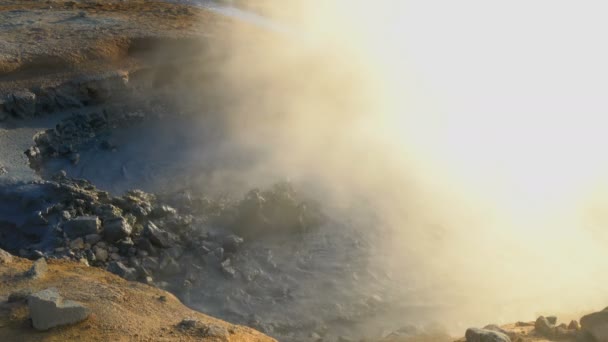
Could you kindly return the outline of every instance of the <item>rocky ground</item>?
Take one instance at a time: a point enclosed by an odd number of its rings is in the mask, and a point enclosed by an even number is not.
[[[48,264],[42,258],[34,264],[28,260],[2,254],[0,265],[0,339],[4,341],[70,341],[74,340],[99,341],[171,341],[175,340],[184,341],[206,340],[213,341],[274,341],[251,329],[230,324],[210,317],[185,307],[179,300],[169,293],[154,287],[134,282],[128,282],[101,269],[87,266],[83,263],[61,260],[49,260]]]

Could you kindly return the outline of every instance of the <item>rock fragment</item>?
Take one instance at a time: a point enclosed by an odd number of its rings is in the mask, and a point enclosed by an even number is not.
[[[13,258],[11,254],[2,249],[0,249],[0,265],[3,264],[9,264],[12,262]]]
[[[548,337],[553,337],[555,330],[555,326],[549,322],[547,318],[543,316],[539,316],[536,321],[535,324],[535,329],[537,333],[543,336]]]
[[[107,270],[112,273],[117,275],[127,280],[135,280],[137,276],[137,273],[135,269],[127,267],[122,263],[118,261],[114,261],[110,263],[109,264]]]
[[[46,261],[44,258],[40,258],[34,262],[31,268],[26,272],[26,276],[33,279],[38,279],[44,276],[48,270],[48,266]]]
[[[38,330],[47,330],[57,326],[72,324],[82,321],[89,316],[90,310],[80,303],[73,301],[63,299],[55,288],[50,288],[33,294],[28,297],[28,304],[34,328]]]
[[[82,216],[70,220],[64,223],[63,228],[64,232],[71,238],[75,238],[92,234],[98,234],[100,229],[101,223],[97,216]]]
[[[466,340],[468,342],[511,342],[510,338],[506,335],[500,332],[490,330],[474,328],[468,328],[465,334]]]
[[[122,217],[121,218],[115,219],[109,221],[105,221],[103,227],[104,225],[103,235],[106,241],[113,242],[123,239],[131,235],[132,229],[131,225]]]
[[[144,230],[144,235],[147,236],[150,241],[156,246],[163,248],[167,248],[173,245],[176,238],[171,234],[159,228],[152,222],[148,222]]]

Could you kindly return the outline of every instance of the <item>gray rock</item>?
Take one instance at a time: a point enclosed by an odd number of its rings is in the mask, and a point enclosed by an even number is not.
[[[569,329],[576,330],[580,330],[580,326],[578,322],[579,321],[573,320],[569,323],[568,328]]]
[[[482,329],[487,330],[489,330],[497,332],[499,332],[508,336],[511,338],[515,337],[511,335],[515,335],[503,329],[499,326],[495,324],[489,324]]]
[[[101,236],[98,234],[90,234],[85,236],[85,242],[91,245],[95,245],[97,242],[101,241]]]
[[[47,330],[57,326],[72,324],[85,320],[90,315],[90,310],[80,303],[73,301],[63,299],[55,288],[50,288],[28,296],[28,304],[34,328],[38,330]]]
[[[101,247],[95,246],[93,250],[94,251],[95,259],[103,262],[107,261],[109,255],[107,250]]]
[[[0,264],[10,264],[13,260],[13,259],[12,255],[4,250],[0,249]]]
[[[154,208],[150,214],[152,218],[161,218],[169,216],[175,216],[177,213],[175,209],[169,206],[165,205],[161,205],[159,206]]]
[[[498,332],[490,330],[474,328],[468,328],[465,334],[466,340],[468,342],[511,342],[510,338],[505,334]]]
[[[172,246],[175,242],[175,237],[170,233],[163,230],[159,228],[152,222],[148,222],[148,223],[144,229],[144,234],[150,241],[154,245],[163,248],[167,248]]]
[[[580,319],[581,331],[593,337],[595,341],[602,342],[608,341],[608,308],[605,308],[604,310],[597,312],[584,316]]]
[[[231,279],[236,277],[236,270],[231,264],[231,259],[227,259],[220,263],[220,268],[223,274],[227,277]]]
[[[539,316],[536,321],[535,324],[535,329],[537,333],[546,337],[553,337],[553,336],[555,332],[555,326],[548,321],[548,319],[543,316]]]
[[[156,271],[159,267],[159,265],[158,258],[154,257],[146,256],[148,257],[144,257],[141,264],[147,271]]]
[[[243,243],[244,239],[236,235],[232,234],[225,237],[222,242],[222,247],[226,253],[235,253],[238,249]]]
[[[123,264],[122,263],[117,261],[114,261],[108,264],[107,270],[112,273],[117,275],[127,280],[135,280],[137,275],[136,269],[127,267]]]
[[[546,318],[549,323],[553,325],[556,325],[557,323],[557,317],[555,316],[547,316]]]
[[[46,261],[44,258],[40,258],[34,262],[31,268],[26,272],[26,276],[33,279],[38,279],[44,276],[48,270],[48,266]]]
[[[85,245],[84,244],[84,240],[80,237],[70,242],[70,248],[73,249],[84,249]]]
[[[74,238],[88,235],[93,234],[98,234],[100,230],[101,223],[97,216],[81,216],[68,221],[63,224],[63,230],[70,238]]]
[[[123,239],[131,235],[132,231],[132,227],[123,217],[104,222],[104,229],[103,233],[105,240],[111,242],[115,242],[119,240]]]
[[[35,115],[36,111],[36,95],[27,89],[23,91],[18,91],[12,94],[12,97],[5,102],[4,106],[7,111],[11,113],[16,117],[23,118]]]
[[[169,255],[165,255],[161,258],[159,266],[159,271],[166,275],[174,275],[180,273],[181,271],[180,265],[170,256]]]

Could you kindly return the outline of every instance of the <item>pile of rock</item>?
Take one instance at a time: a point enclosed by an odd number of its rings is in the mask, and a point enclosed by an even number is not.
[[[81,147],[96,143],[100,148],[111,150],[117,148],[102,135],[112,127],[125,126],[142,121],[144,117],[143,111],[126,108],[119,109],[110,107],[86,113],[76,113],[58,123],[55,128],[40,132],[34,136],[34,145],[25,152],[31,167],[36,170],[40,170],[46,160],[53,158],[65,158],[74,164],[78,163],[80,158],[79,151]]]
[[[241,277],[241,273],[233,262],[245,241],[238,233],[245,233],[250,225],[243,221],[243,217],[258,217],[255,228],[257,233],[263,232],[262,223],[267,223],[268,232],[278,232],[281,225],[285,225],[284,232],[292,232],[295,226],[300,230],[310,229],[321,224],[324,215],[300,199],[293,189],[285,184],[279,185],[268,191],[254,193],[262,203],[257,212],[252,208],[250,195],[240,201],[215,201],[182,193],[158,197],[138,190],[129,191],[124,196],[112,197],[108,193],[97,189],[87,181],[68,178],[62,172],[52,180],[21,185],[5,202],[26,204],[20,210],[31,210],[26,221],[22,225],[14,224],[5,232],[12,234],[10,238],[0,239],[0,248],[5,248],[29,258],[67,258],[77,260],[92,266],[101,267],[128,280],[136,280],[170,289],[176,293],[189,290],[196,281],[201,281],[203,271],[216,273],[230,279]],[[279,198],[288,198],[287,203],[280,203]],[[243,227],[237,226],[240,221]],[[5,195],[10,192],[0,192]]]

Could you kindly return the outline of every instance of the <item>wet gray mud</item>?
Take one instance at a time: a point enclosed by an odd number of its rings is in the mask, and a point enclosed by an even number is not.
[[[232,322],[246,324],[284,341],[306,341],[318,335],[330,341],[340,337],[359,338],[363,337],[378,338],[401,327],[401,316],[410,311],[416,317],[407,323],[426,323],[436,308],[422,297],[406,302],[397,301],[400,297],[398,280],[383,267],[382,242],[383,233],[380,221],[362,204],[358,207],[332,207],[322,201],[304,184],[282,183],[287,175],[266,168],[264,148],[229,141],[208,121],[190,117],[156,118],[109,130],[84,143],[78,148],[79,160],[74,164],[69,157],[48,158],[40,167],[40,174],[49,180],[64,169],[68,177],[86,179],[100,189],[118,196],[133,188],[154,194],[177,212],[180,217],[193,221],[188,223],[197,236],[204,236],[202,243],[181,246],[175,269],[163,274],[163,252],[154,251],[140,261],[158,268],[160,274],[154,274],[155,285],[167,288],[177,295],[188,305],[200,311]],[[322,223],[317,222],[294,229],[289,220],[273,219],[269,213],[260,225],[250,218],[226,225],[209,218],[211,210],[199,209],[201,199],[220,206],[233,201],[250,204],[257,208],[262,203],[270,203],[278,193],[281,201],[312,199],[308,204],[316,216],[317,207],[325,217]],[[301,216],[302,212],[292,213],[280,204],[270,204],[283,214]],[[170,230],[162,220],[153,220],[157,226]],[[416,288],[409,288],[408,296],[416,298]],[[254,187],[262,188],[261,192],[247,192]],[[225,244],[235,236],[244,239]]]
[[[364,203],[341,206],[325,202],[309,183],[284,181],[290,175],[268,169],[263,146],[252,146],[231,141],[209,120],[191,116],[163,116],[93,108],[56,118],[54,127],[36,134],[33,146],[27,152],[31,165],[44,180],[4,182],[0,195],[2,247],[25,257],[71,258],[104,268],[127,279],[145,282],[172,291],[186,304],[198,310],[232,322],[246,324],[283,341],[336,340],[369,338],[375,341],[405,325],[428,323],[439,308],[421,285],[417,289],[414,281],[403,287],[404,274],[392,274],[384,264],[389,258],[380,247],[389,232],[383,231],[381,222]],[[407,333],[419,333],[415,328],[407,328]]]

